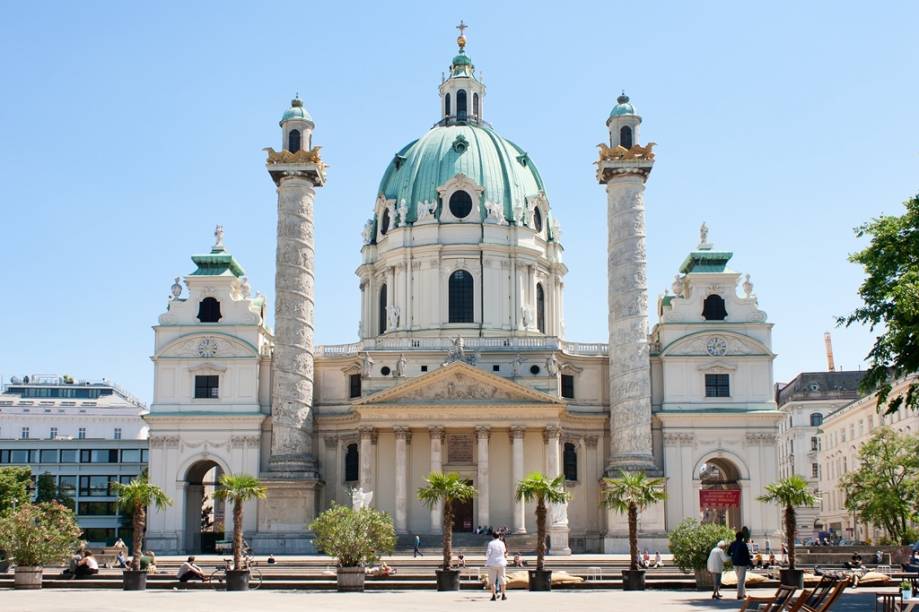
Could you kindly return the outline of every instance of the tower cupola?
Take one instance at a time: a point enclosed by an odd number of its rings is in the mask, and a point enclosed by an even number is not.
[[[629,150],[633,145],[640,144],[639,133],[639,128],[642,121],[635,108],[631,103],[629,98],[624,91],[617,99],[617,103],[613,108],[607,121],[610,134],[610,145],[612,149],[619,145]]]
[[[465,48],[467,40],[464,32],[468,27],[462,20],[457,27],[460,31],[457,41],[459,49],[458,54],[452,59],[449,76],[441,84],[439,89],[441,103],[439,124],[444,125],[476,123],[482,122],[485,87],[475,73],[475,68],[470,58],[466,55]]]
[[[304,106],[302,101],[296,95],[290,106],[284,113],[279,123],[282,130],[282,150],[293,152],[310,149],[312,131],[315,126],[311,116]]]

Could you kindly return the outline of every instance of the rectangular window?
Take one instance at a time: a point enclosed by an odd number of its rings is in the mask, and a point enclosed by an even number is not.
[[[817,451],[818,449],[818,439],[816,436],[812,436],[814,437],[811,437],[811,450],[813,451]]]
[[[141,463],[147,463],[148,461],[148,450],[146,449],[142,449],[141,452]]]
[[[44,449],[40,451],[39,463],[58,463],[58,451],[55,449]]]
[[[126,449],[121,451],[121,463],[139,463],[141,460],[141,453],[140,449]]]
[[[118,449],[110,449],[94,450],[84,449],[80,451],[80,463],[118,463]]]
[[[87,502],[81,501],[78,506],[78,515],[89,516],[112,516],[116,514],[116,502]]]
[[[76,449],[71,449],[67,450],[60,450],[60,463],[77,463],[79,459],[78,452]]]
[[[812,478],[815,479],[819,478],[819,466],[817,463],[813,463],[812,466]]]
[[[729,376],[728,374],[705,374],[705,397],[730,397]]]
[[[31,455],[30,451],[26,450],[17,449],[9,451],[9,463],[18,464],[25,464],[30,463]]]
[[[219,379],[219,375],[196,375],[195,379],[194,398],[199,399],[214,399],[218,398]]]
[[[351,374],[349,377],[349,397],[352,398],[361,397],[361,374]]]
[[[73,475],[63,475],[59,477],[59,491],[61,495],[72,497],[76,495],[77,477]]]
[[[98,497],[113,495],[113,491],[109,481],[117,481],[116,476],[80,476],[80,496]]]
[[[574,399],[575,395],[574,380],[574,375],[562,374],[561,377],[561,397],[570,399]]]
[[[110,528],[91,527],[87,528],[84,528],[82,538],[91,544],[100,544],[106,546],[110,546],[114,544],[116,536],[115,533],[115,528]],[[130,541],[130,538],[124,537],[125,541]]]
[[[113,439],[117,440],[121,440],[122,438],[122,428],[114,428],[114,430]]]
[[[81,440],[86,438],[86,428],[82,427],[78,429],[78,439],[82,439]]]
[[[51,427],[49,431],[49,439],[56,439],[58,435],[58,428],[56,427]]]
[[[30,435],[30,428],[28,427],[23,427],[22,426],[20,439],[29,439]]]
[[[121,475],[119,478],[119,482],[122,484],[128,484],[133,481],[136,477],[136,475]]]

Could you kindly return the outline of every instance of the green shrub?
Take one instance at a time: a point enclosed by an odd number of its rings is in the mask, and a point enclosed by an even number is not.
[[[684,571],[688,571],[705,569],[709,554],[721,539],[729,543],[734,539],[734,534],[730,528],[723,525],[707,523],[703,524],[693,518],[688,518],[679,523],[669,536],[669,546],[674,558],[674,563]]]
[[[311,523],[310,529],[316,535],[315,546],[321,551],[338,559],[338,565],[342,567],[356,567],[370,564],[378,560],[380,554],[392,552],[395,546],[396,538],[391,515],[368,507],[356,511],[349,507],[333,503],[332,507],[322,513]]]
[[[36,504],[24,504],[13,510],[8,510],[0,516],[0,547],[17,566],[42,566],[61,563],[67,560],[79,544],[79,538],[82,533],[74,518],[73,512],[57,502]]]

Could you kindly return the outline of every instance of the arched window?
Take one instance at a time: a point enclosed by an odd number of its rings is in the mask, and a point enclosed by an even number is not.
[[[457,119],[462,121],[466,120],[467,114],[467,94],[465,90],[458,90],[456,94]]]
[[[624,148],[628,149],[632,148],[633,140],[632,128],[629,126],[623,126],[620,130],[620,143]]]
[[[345,482],[354,482],[359,480],[359,453],[357,444],[348,444],[344,461]]]
[[[543,223],[542,214],[537,206],[534,210],[533,218],[534,228],[537,233],[541,232],[543,227]]]
[[[704,305],[702,315],[705,320],[724,320],[727,316],[724,299],[720,296],[716,294],[711,294],[704,301]]]
[[[380,227],[380,231],[382,235],[385,235],[388,231],[390,223],[390,217],[388,208],[384,208],[383,212],[381,216]]]
[[[217,323],[222,317],[220,310],[220,304],[218,300],[212,297],[205,297],[199,304],[199,311],[197,317],[201,323]]]
[[[380,334],[385,333],[387,325],[387,314],[386,310],[387,304],[387,285],[383,284],[379,291],[378,310],[378,326]]]
[[[449,202],[450,211],[453,216],[459,219],[464,218],[470,214],[473,204],[472,199],[466,191],[456,191],[451,196]]]
[[[300,150],[301,146],[301,134],[299,130],[294,129],[289,132],[288,137],[288,150],[291,152],[296,152]]]
[[[536,317],[537,327],[540,333],[546,334],[545,319],[545,297],[543,287],[541,283],[537,283],[536,288]]]
[[[449,93],[446,93],[444,100],[444,116],[449,117],[451,110],[451,97]]]
[[[575,444],[571,443],[565,443],[563,453],[563,470],[566,481],[577,481],[578,477],[577,453]]]
[[[450,276],[448,285],[449,323],[470,323],[474,321],[474,285],[472,275],[464,270],[457,270]]]
[[[479,118],[479,97],[478,93],[473,93],[473,114],[474,118]]]
[[[810,413],[810,426],[815,427],[822,426],[823,420],[823,415],[820,413]]]

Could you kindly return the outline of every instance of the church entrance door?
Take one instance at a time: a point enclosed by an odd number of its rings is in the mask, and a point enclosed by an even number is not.
[[[454,515],[453,532],[471,532],[474,530],[473,519],[473,501],[469,500],[465,502],[455,502],[453,507]],[[465,484],[473,485],[472,480],[467,480]]]

